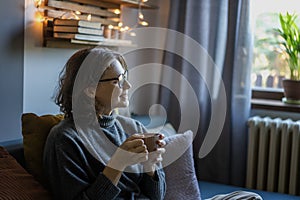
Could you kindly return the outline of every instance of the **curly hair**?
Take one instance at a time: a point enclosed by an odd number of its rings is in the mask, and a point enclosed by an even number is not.
[[[79,50],[70,57],[64,67],[59,76],[59,82],[56,95],[54,98],[55,103],[60,107],[60,111],[65,114],[65,118],[72,118],[72,98],[74,83],[77,76],[79,70],[83,62],[86,58],[93,50],[94,49],[100,49],[99,47],[94,47],[92,48],[87,48]],[[118,60],[125,69],[127,69],[127,66],[124,57],[122,56],[118,53],[105,48],[103,49],[101,48],[101,50],[108,51]],[[110,66],[106,66],[104,67],[108,67]]]

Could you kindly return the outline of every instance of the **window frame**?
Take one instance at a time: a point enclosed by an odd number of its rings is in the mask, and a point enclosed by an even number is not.
[[[292,104],[287,104],[282,102],[282,97],[283,99],[284,95],[283,89],[275,89],[271,88],[267,89],[263,88],[252,88],[251,105],[251,109],[260,109],[267,110],[280,111],[287,112],[300,113],[300,105]]]

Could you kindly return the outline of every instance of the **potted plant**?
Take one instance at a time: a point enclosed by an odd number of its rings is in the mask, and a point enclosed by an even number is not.
[[[290,72],[290,78],[283,79],[283,86],[285,98],[284,97],[284,102],[289,103],[295,103],[300,104],[300,30],[296,23],[297,15],[288,13],[284,14],[279,13],[279,17],[280,23],[280,28],[274,29],[275,33],[279,35],[281,39],[278,43],[283,51],[287,55],[286,57],[288,65]]]

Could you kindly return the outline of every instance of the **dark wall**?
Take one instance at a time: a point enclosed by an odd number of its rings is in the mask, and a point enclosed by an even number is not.
[[[0,71],[0,142],[18,139],[21,139],[21,124],[20,119],[23,108],[23,79],[24,47],[24,0],[2,0],[0,3]]]

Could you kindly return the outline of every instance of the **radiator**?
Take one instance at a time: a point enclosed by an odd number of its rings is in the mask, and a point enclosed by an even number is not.
[[[300,121],[294,121],[290,119],[285,120],[278,118],[272,119],[268,117],[262,117],[256,116],[250,118],[248,121],[248,152],[247,163],[246,186],[247,188],[271,191],[272,192],[277,192],[286,193],[294,195],[299,195],[300,185]]]

